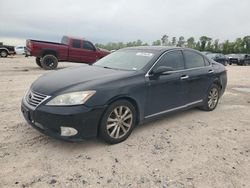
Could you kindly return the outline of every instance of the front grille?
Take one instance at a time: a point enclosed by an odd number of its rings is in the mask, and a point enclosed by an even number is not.
[[[29,105],[35,108],[45,100],[49,97],[48,96],[43,94],[42,94],[29,90],[26,96],[26,100]]]

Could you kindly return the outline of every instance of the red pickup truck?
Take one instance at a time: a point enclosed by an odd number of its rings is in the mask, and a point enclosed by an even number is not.
[[[105,56],[109,54],[110,52],[104,49],[97,48],[89,41],[82,39],[63,36],[61,42],[61,43],[50,42],[46,41],[30,40],[30,39],[26,41],[26,56],[36,56],[36,62],[38,66],[47,70],[55,69],[60,61],[79,62],[90,64],[95,62]]]

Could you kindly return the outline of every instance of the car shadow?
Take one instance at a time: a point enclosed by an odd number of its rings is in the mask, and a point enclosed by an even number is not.
[[[185,116],[189,116],[193,114],[194,113],[198,113],[202,111],[197,108],[193,108],[191,109],[180,111],[170,113],[161,115],[154,118],[152,118],[141,124],[137,125],[134,131],[140,131],[141,129],[145,129],[149,126],[162,126],[163,122],[167,121],[171,122],[176,120],[176,121]]]

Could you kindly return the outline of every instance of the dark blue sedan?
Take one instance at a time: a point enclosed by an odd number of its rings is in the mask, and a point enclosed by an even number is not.
[[[21,108],[24,116],[28,123],[41,132],[54,137],[69,140],[80,140],[86,138],[98,136],[108,143],[114,144],[124,141],[131,133],[134,127],[139,124],[149,120],[172,112],[197,107],[206,111],[210,111],[215,109],[221,96],[225,90],[227,82],[227,75],[224,66],[208,58],[197,51],[191,49],[183,48],[151,47],[133,47],[119,50],[107,56],[90,66],[83,66],[56,71],[42,76],[34,82],[22,100]]]

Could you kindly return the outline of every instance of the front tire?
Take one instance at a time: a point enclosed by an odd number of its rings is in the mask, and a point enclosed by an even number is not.
[[[5,58],[6,57],[8,56],[8,52],[6,50],[2,50],[0,53],[0,56]]]
[[[203,107],[202,105],[200,108],[201,109],[207,111],[211,111],[215,109],[218,103],[220,94],[220,87],[216,84],[212,84],[209,89],[206,97],[204,101]]]
[[[101,120],[99,131],[99,136],[106,142],[110,144],[116,144],[121,142],[127,139],[131,133],[135,125],[136,119],[136,112],[135,108],[129,101],[125,100],[120,100],[113,103],[108,107]]]
[[[49,54],[47,55],[46,55],[42,58],[41,63],[42,68],[46,70],[52,70],[57,68],[58,64],[58,59],[53,55]]]

